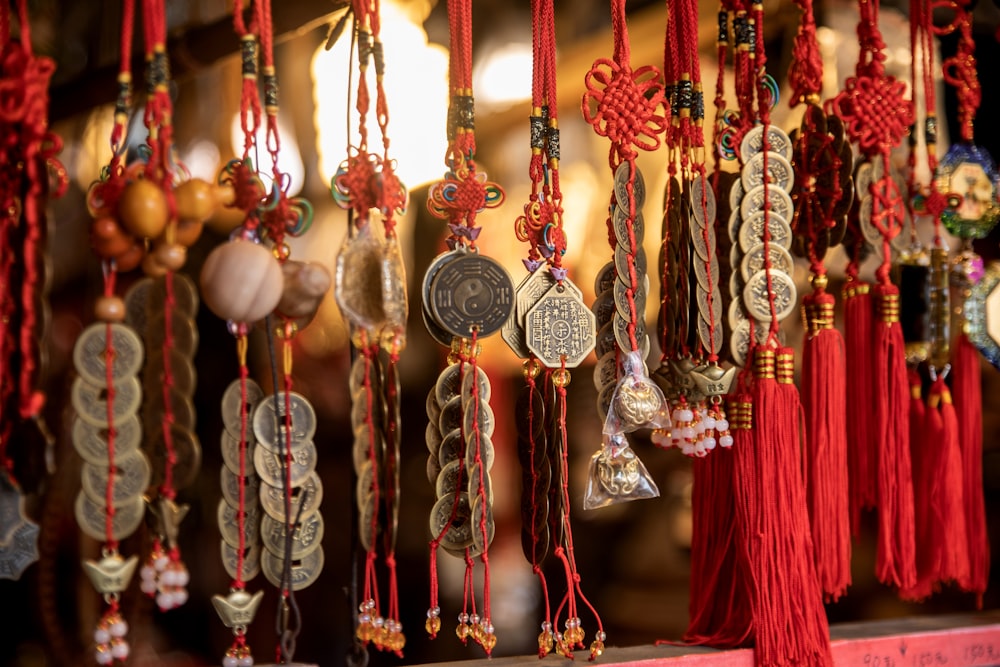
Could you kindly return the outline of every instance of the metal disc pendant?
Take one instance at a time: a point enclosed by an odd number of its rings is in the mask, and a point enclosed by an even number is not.
[[[431,313],[442,328],[455,336],[469,338],[475,329],[480,337],[485,337],[497,332],[509,318],[514,306],[514,289],[510,276],[502,266],[493,259],[474,253],[463,253],[443,266],[434,278],[430,290]]]
[[[95,323],[89,326],[77,339],[73,352],[74,366],[82,378],[94,386],[106,387],[108,382],[107,349],[107,335],[110,330],[113,360],[111,367],[111,384],[116,384],[138,374],[143,364],[143,345],[138,335],[130,328],[122,324]]]
[[[630,176],[630,171],[633,167],[635,176],[632,191],[636,212],[640,210],[645,201],[645,186],[644,179],[640,170],[633,162],[631,167],[629,161],[624,161],[618,167],[615,172],[614,179],[614,191],[616,200],[618,205],[627,208],[629,199],[628,194],[628,184]]]
[[[86,382],[81,376],[73,382],[71,393],[71,401],[79,417],[93,426],[104,427],[109,426],[109,419],[107,398],[108,394],[106,389]],[[141,386],[138,379],[132,376],[114,385],[115,394],[112,406],[111,422],[117,424],[136,414],[142,400]]]
[[[292,590],[299,591],[311,585],[317,581],[322,571],[325,559],[323,548],[317,548],[302,559],[294,562],[290,565],[290,586]],[[284,558],[275,555],[263,548],[261,555],[261,568],[267,580],[274,586],[280,586],[285,564]]]
[[[771,311],[768,290],[768,275],[770,272],[770,285],[773,296],[775,317],[779,322],[784,320],[795,310],[797,303],[797,292],[794,282],[787,274],[773,270],[769,271],[759,271],[748,280],[743,292],[743,301],[750,316],[757,321],[767,323],[771,322]]]

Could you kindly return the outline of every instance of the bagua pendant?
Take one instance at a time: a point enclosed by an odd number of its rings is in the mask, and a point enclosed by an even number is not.
[[[39,526],[27,517],[24,509],[25,499],[20,489],[6,471],[0,471],[0,579],[10,579],[17,580],[30,565],[39,559],[37,546]]]
[[[949,232],[962,238],[977,239],[987,236],[1000,217],[1000,203],[998,199],[998,175],[994,161],[985,149],[970,144],[954,144],[939,163],[934,177],[938,191],[945,195],[948,205],[941,214],[941,221]]]

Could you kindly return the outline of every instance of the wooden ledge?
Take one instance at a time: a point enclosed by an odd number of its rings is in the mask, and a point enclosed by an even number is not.
[[[982,667],[1000,664],[1000,610],[973,614],[921,617],[841,624],[831,627],[834,662],[838,667],[929,667],[943,665],[950,667]],[[638,646],[623,648],[609,647],[603,656],[593,664],[606,667],[754,667],[751,649],[727,650],[681,646]],[[526,667],[540,664],[536,655],[436,663],[435,667]],[[576,664],[587,664],[588,652],[577,652]],[[558,656],[549,656],[544,663],[565,660]]]

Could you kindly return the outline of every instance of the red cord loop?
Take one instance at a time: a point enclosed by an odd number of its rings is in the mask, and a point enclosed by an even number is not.
[[[614,166],[637,155],[632,146],[642,150],[653,151],[660,147],[661,137],[666,128],[665,117],[657,112],[663,101],[663,93],[659,69],[651,65],[644,66],[633,71],[630,67],[603,58],[597,60],[585,76],[586,92],[583,97],[582,110],[585,120],[593,126],[596,133],[611,140],[611,161]]]

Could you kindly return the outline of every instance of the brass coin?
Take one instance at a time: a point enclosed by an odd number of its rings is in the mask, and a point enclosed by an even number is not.
[[[440,434],[447,434],[453,430],[462,428],[463,418],[463,404],[461,396],[454,396],[443,406],[440,418],[439,417],[438,427]]]
[[[436,391],[436,387],[432,387],[429,391],[425,403],[425,412],[430,422],[437,423],[441,410],[441,405],[437,402]]]
[[[240,503],[240,488],[241,478],[224,466],[220,466],[220,485],[223,497],[230,506],[239,508]],[[260,481],[256,474],[243,477],[244,503],[252,503],[259,497],[261,485]]]
[[[638,247],[635,255],[629,255],[628,251],[617,244],[614,251],[614,259],[617,275],[623,282],[630,283],[630,270],[634,269],[636,281],[641,282],[647,270],[647,260],[645,251],[642,247]]]
[[[616,200],[619,206],[627,208],[629,199],[628,184],[634,168],[634,181],[632,189],[632,197],[635,203],[635,209],[638,211],[642,206],[645,200],[645,186],[644,179],[641,172],[638,167],[628,161],[624,161],[618,167],[615,172],[614,179],[614,191]]]
[[[616,349],[617,343],[615,335],[615,330],[611,321],[599,327],[596,337],[595,348],[596,354],[600,357]]]
[[[444,406],[449,400],[461,394],[461,385],[463,375],[471,371],[472,365],[464,362],[459,362],[450,365],[441,371],[435,384],[435,393],[437,402],[439,406]]]
[[[695,251],[696,257],[692,259],[697,264],[699,259],[703,261],[708,261],[714,259],[716,255],[717,244],[714,229],[711,227],[702,227],[692,224],[691,229],[691,244]]]
[[[595,294],[601,294],[608,290],[612,289],[614,281],[617,275],[616,267],[614,262],[608,262],[599,270],[595,278]]]
[[[768,276],[770,272],[770,283],[773,296],[776,320],[782,321],[795,311],[797,303],[797,292],[794,282],[787,274],[773,270],[769,272],[760,271],[752,276],[747,282],[743,295],[743,301],[750,316],[761,322],[771,322],[770,300],[768,293]]]
[[[703,289],[699,286],[696,292],[696,302],[699,316],[709,322],[715,321],[721,324],[721,315],[723,310],[722,301],[718,290],[714,290],[710,292]]]
[[[616,277],[612,289],[616,309],[623,314],[630,310],[627,304],[627,293],[628,285]],[[646,298],[649,292],[649,275],[646,273],[640,286],[634,292],[633,297],[636,302],[636,310],[642,314],[645,310]],[[598,318],[598,321],[602,327],[604,323]],[[606,321],[610,321],[610,317]]]
[[[720,284],[720,272],[718,262],[708,262],[696,260],[692,262],[694,272],[698,286],[703,290],[715,292],[718,288]]]
[[[358,532],[359,540],[363,548],[369,552],[373,550],[379,530],[377,518],[378,507],[375,502],[374,494],[368,494],[358,506],[358,524],[359,528]]]
[[[223,565],[229,577],[246,582],[251,580],[260,573],[261,546],[259,542],[247,543],[244,553],[242,568],[239,567],[238,549],[229,545],[224,540],[220,540],[220,549]],[[242,576],[237,576],[238,567]]]
[[[495,452],[491,437],[481,433],[479,440],[479,459],[484,464],[487,471],[491,470],[493,466],[495,458]],[[471,440],[465,448],[464,454],[466,467],[469,471],[476,463],[476,448]]]
[[[170,349],[170,360],[171,385],[178,391],[187,395],[193,394],[196,384],[196,372],[190,359],[175,349]],[[146,395],[151,395],[162,389],[166,383],[166,370],[162,350],[152,350],[148,357],[143,373],[143,387]]]
[[[770,214],[776,214],[787,220],[791,220],[794,211],[793,202],[788,192],[773,186],[767,187],[766,198],[764,185],[760,185],[747,192],[741,201],[738,208],[741,218],[745,220],[764,210],[766,201],[770,204]],[[734,241],[739,237],[731,237]]]
[[[439,544],[452,551],[461,551],[472,545],[471,522],[471,508],[468,494],[462,492],[456,496],[445,496],[438,499],[431,511],[429,525],[432,539],[440,538]],[[451,519],[454,509],[454,520]]]
[[[454,337],[442,328],[431,313],[427,309],[425,301],[421,308],[421,314],[424,325],[430,336],[439,344],[449,348]]]
[[[524,385],[519,392],[515,408],[515,412],[519,435],[541,437],[544,431],[545,421],[545,407],[541,393],[537,387],[533,388]]]
[[[513,312],[501,329],[501,334],[503,338],[519,358],[527,358],[531,352],[527,349],[524,333],[524,316],[533,304],[556,282],[547,266],[543,265],[526,276],[517,287],[515,291],[515,304]]]
[[[612,325],[617,344],[622,351],[627,353],[632,351],[632,345],[628,330],[629,322],[622,318],[616,313],[612,319]],[[641,350],[641,341],[646,334],[645,323],[641,318],[636,321],[634,332],[635,338]],[[641,355],[645,358],[645,352]]]
[[[591,308],[598,326],[602,326],[610,321],[612,316],[616,310],[616,305],[613,290],[608,290],[598,295],[592,304]],[[622,282],[616,276],[615,284]]]
[[[541,363],[550,368],[557,368],[563,365],[568,368],[575,368],[588,356],[595,346],[595,316],[578,296],[564,289],[562,285],[556,285],[543,297],[527,315],[525,325],[528,347]]]
[[[473,502],[471,517],[473,547],[470,551],[476,555],[483,553],[492,542],[495,535],[495,521],[493,516],[492,503],[481,497],[477,497]]]
[[[316,431],[316,415],[314,409],[305,397],[295,392],[288,393],[281,391],[263,398],[255,409],[253,415],[253,430],[261,446],[269,450],[276,452],[285,446],[286,438],[285,430],[288,417],[290,416],[291,442],[312,441]]]
[[[715,195],[710,185],[702,175],[698,174],[690,182],[690,207],[692,216],[696,224],[702,228],[711,227],[717,217],[717,205]],[[706,199],[703,206],[702,198]]]
[[[138,336],[145,338],[149,315],[149,294],[152,287],[153,279],[149,277],[143,277],[129,287],[124,296],[126,311],[126,322]]]
[[[740,178],[735,178],[729,190],[729,195],[728,197],[731,211],[738,211],[746,191],[744,189]]]
[[[641,210],[637,209],[634,220],[629,220],[627,207],[618,206],[614,206],[611,215],[613,229],[618,243],[623,248],[628,249],[633,241],[630,239],[629,232],[631,231],[634,238],[634,243],[636,247],[641,247],[644,239],[644,220]]]
[[[135,415],[142,400],[141,386],[137,378],[133,376],[115,384],[110,419],[108,409],[108,390],[86,382],[81,376],[74,380],[71,391],[71,402],[79,418],[94,426],[107,427],[109,423],[118,424]]]
[[[606,418],[609,411],[617,383],[609,383],[599,390],[597,398],[597,406],[599,419],[603,423]]]
[[[743,220],[739,208],[735,208],[730,214],[729,221],[727,228],[730,241],[734,246],[738,245],[740,230],[743,224]]]
[[[324,564],[324,552],[322,548],[317,548],[299,561],[293,561],[290,567],[290,586],[292,590],[299,591],[310,586],[318,580]],[[267,580],[274,586],[280,586],[285,562],[284,558],[275,555],[264,549],[261,554],[261,568]]]
[[[873,163],[863,159],[857,165],[854,174],[855,195],[859,199],[863,197],[871,195],[870,188],[873,181]]]
[[[521,503],[522,527],[539,531],[547,525],[549,504],[548,499],[548,493],[552,479],[552,466],[546,465],[534,470],[524,470],[522,476],[522,490]]]
[[[728,322],[730,330],[737,328],[742,323],[748,320],[749,317],[746,313],[742,301],[742,297],[732,299],[728,308]]]
[[[363,354],[358,354],[352,365],[349,373],[348,382],[349,391],[352,397],[355,396],[364,389],[367,375],[368,387],[373,391],[378,392],[381,385],[381,368],[377,357],[368,357]]]
[[[77,417],[73,422],[72,431],[72,440],[75,450],[85,462],[97,465],[106,465],[108,461],[108,429],[95,426]],[[142,438],[142,428],[141,423],[136,415],[132,415],[115,426],[115,440],[114,444],[116,456],[120,457],[138,449]]]
[[[751,276],[764,269],[765,248],[763,242],[749,249],[740,264],[740,271],[744,281],[749,280]],[[776,244],[769,244],[769,250],[770,262],[772,270],[779,271],[791,275],[794,271],[794,261],[788,251]]]
[[[133,330],[124,324],[112,323],[95,323],[86,328],[78,338],[74,346],[73,355],[74,366],[82,378],[90,384],[99,387],[106,387],[108,379],[107,351],[107,338],[110,330],[112,362],[111,367],[111,382],[116,385],[138,374],[143,365],[143,347],[141,339]]]
[[[380,393],[371,393],[366,396],[358,396],[353,398],[352,402],[350,415],[352,428],[357,428],[371,421],[378,424],[383,422],[386,414],[384,400]]]
[[[224,430],[221,435],[220,449],[225,467],[230,470],[233,474],[238,476],[241,474],[240,465],[240,444],[237,438],[234,438],[228,431]],[[252,442],[245,443],[244,464],[244,468],[243,472],[247,475],[256,475],[253,460],[254,449],[256,448],[256,444]]]
[[[478,464],[475,464],[466,470],[467,490],[470,498],[476,499],[481,496],[486,499],[488,503],[492,504],[493,495],[492,492],[492,480],[489,472]]]
[[[199,338],[197,329],[193,320],[178,313],[174,313],[171,318],[172,342],[173,347],[189,358],[193,358],[197,349]],[[152,349],[162,349],[166,328],[164,315],[161,311],[151,313],[147,326],[147,332],[145,338],[147,346]]]
[[[285,481],[286,472],[284,468],[285,457],[269,451],[262,447],[257,447],[254,452],[254,464],[258,474],[264,483],[283,488]],[[288,472],[288,482],[291,487],[301,486],[315,469],[317,460],[316,446],[311,443],[301,449],[290,452],[291,462]]]
[[[317,472],[312,472],[302,485],[291,489],[291,505],[288,514],[293,518],[299,516],[304,519],[319,511],[323,498],[323,485]],[[285,495],[282,488],[263,484],[259,488],[258,494],[261,506],[265,514],[280,521],[284,521],[285,515]]]
[[[495,418],[493,410],[487,401],[480,400],[477,407],[471,403],[465,408],[463,418],[463,431],[468,439],[471,433],[477,431],[491,437],[495,428]]]
[[[374,473],[374,468],[371,461],[367,460],[357,469],[357,478],[355,486],[355,493],[356,501],[359,507],[364,503],[365,498],[374,493],[375,480]]]
[[[442,469],[437,452],[429,454],[427,461],[425,470],[428,481],[432,486],[436,484],[437,479]]]
[[[245,390],[241,388],[241,380],[237,379],[231,382],[223,394],[220,408],[224,426],[232,438],[239,439],[241,431],[242,409],[241,404],[245,403],[246,419],[245,434],[248,440],[255,442],[256,438],[252,426],[252,416],[257,405],[264,397],[263,391],[253,379],[247,378],[245,385]],[[246,394],[245,402],[242,396],[243,390]]]
[[[429,421],[425,429],[425,443],[430,453],[435,453],[439,450],[443,437],[438,427],[437,423],[433,421]],[[367,458],[367,445],[364,450]],[[362,443],[366,445],[368,443]]]
[[[441,268],[433,280],[430,291],[430,309],[435,319],[444,330],[456,336],[468,337],[475,329],[480,337],[485,337],[497,332],[509,318],[514,309],[514,287],[511,279],[505,268],[494,259],[475,253],[464,252]]]
[[[764,183],[764,161],[766,156],[767,161],[768,183],[769,187],[776,187],[788,192],[794,184],[794,172],[789,161],[781,155],[772,151],[757,153],[746,162],[741,171],[741,179],[743,187],[747,192]]]
[[[174,311],[191,319],[197,315],[199,301],[197,286],[189,277],[181,273],[173,273],[171,277],[172,281],[171,285],[174,305]],[[166,304],[167,292],[166,276],[152,280],[148,290],[149,306],[150,312],[162,312]]]
[[[324,524],[321,513],[316,512],[308,517],[303,517],[300,523],[292,528],[291,555],[292,560],[299,560],[306,557],[321,546],[322,539],[324,532]],[[262,516],[260,525],[261,541],[266,551],[281,558],[285,553],[286,545],[287,528],[285,523],[265,514]]]
[[[792,238],[792,233],[787,219],[774,213],[765,214],[763,210],[746,219],[740,229],[739,245],[744,253],[762,241],[766,216],[766,220],[770,234],[769,245],[779,245],[786,249],[791,246]]]
[[[458,490],[468,478],[465,469],[464,460],[456,459],[443,466],[435,482],[435,493],[438,498],[449,497],[453,497]]]
[[[738,366],[745,366],[749,349],[750,337],[750,321],[746,320],[733,329],[730,339],[730,351],[734,364]],[[769,335],[769,330],[767,326],[762,326],[758,324],[754,328],[758,346],[766,343]]]
[[[470,364],[470,369],[465,373],[462,381],[461,394],[463,405],[473,398],[473,386],[475,386],[476,398],[479,400],[489,401],[492,395],[492,386],[486,373],[481,366],[476,365],[476,372],[472,373]]]
[[[788,135],[779,126],[768,124],[767,129],[767,138],[768,150],[781,156],[787,161],[792,160],[793,145]],[[740,159],[745,163],[764,150],[764,125],[756,125],[745,134],[740,147]]]
[[[461,429],[456,429],[445,435],[437,452],[438,460],[443,468],[452,462],[464,458],[466,450],[466,442],[462,434]]]
[[[593,371],[593,379],[595,387],[599,390],[608,383],[616,382],[618,378],[619,365],[618,358],[618,350],[615,349],[598,358]]]
[[[238,548],[240,533],[238,508],[232,506],[224,499],[220,498],[217,508],[217,522],[222,539],[232,547]],[[246,503],[244,510],[243,533],[245,544],[253,544],[259,542],[260,537],[259,528],[261,513],[258,503]]]
[[[155,438],[162,429],[163,416],[165,412],[163,391],[159,391],[145,395],[142,407],[142,418],[145,430],[145,439],[149,441]],[[171,388],[168,392],[174,425],[183,427],[190,430],[195,428],[196,415],[194,405],[189,395],[182,392],[175,388]]]
[[[547,521],[547,511],[544,513],[542,525],[533,531],[527,530],[522,530],[521,535],[522,550],[528,562],[534,565],[541,565],[548,553],[549,549],[549,535],[548,528],[545,522]]]
[[[115,472],[111,486],[111,506],[116,508],[133,501],[136,497],[140,497],[147,488],[151,474],[149,461],[141,451],[134,450],[123,456],[115,456],[114,466]],[[95,504],[106,504],[109,479],[110,479],[108,465],[96,465],[85,462],[81,467],[81,479],[82,489]]]
[[[82,489],[77,495],[74,507],[74,513],[78,524],[83,533],[96,540],[103,542],[107,539],[107,512],[106,505],[92,501]],[[115,540],[123,540],[132,534],[142,522],[145,512],[145,502],[141,495],[116,507],[111,522],[111,538]]]
[[[171,426],[171,437],[175,460],[172,469],[172,486],[177,489],[185,488],[193,484],[197,478],[201,463],[201,447],[196,433],[180,424],[176,423]],[[161,428],[146,444],[145,449],[152,465],[152,476],[150,480],[150,488],[159,487],[164,481],[167,453]],[[247,465],[251,466],[248,459]]]
[[[708,351],[716,355],[720,352],[722,344],[723,334],[721,322],[717,323],[713,330],[708,321],[703,317],[699,316],[697,324],[699,339],[703,347]]]
[[[424,274],[422,282],[422,302],[429,305],[431,298],[431,287],[433,280],[442,267],[460,256],[461,251],[455,250],[451,250],[439,254],[432,260]]]

